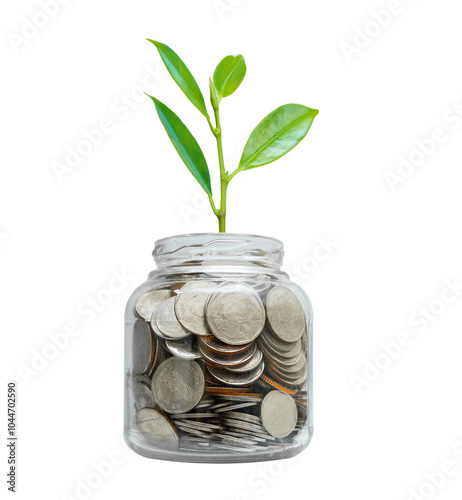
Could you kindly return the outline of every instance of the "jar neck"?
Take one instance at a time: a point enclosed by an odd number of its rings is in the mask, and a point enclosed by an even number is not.
[[[283,243],[276,239],[261,236],[235,233],[199,233],[174,236],[156,241],[153,256],[159,270],[171,270],[178,267],[184,272],[190,267],[192,272],[197,272],[199,267],[224,267],[228,268],[239,267],[253,272],[257,270],[279,272],[283,261]]]

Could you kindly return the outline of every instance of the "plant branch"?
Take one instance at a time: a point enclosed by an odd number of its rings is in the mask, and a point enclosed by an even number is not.
[[[219,224],[219,232],[226,232],[226,206],[227,196],[228,176],[225,169],[222,139],[222,133],[218,106],[214,107],[214,111],[216,126],[213,132],[216,138],[217,144],[218,155],[220,174],[221,198],[220,209],[215,215],[217,216]]]
[[[231,174],[229,174],[227,178],[228,182],[229,183],[234,176],[238,174],[238,173],[242,171],[241,167],[237,167]]]
[[[219,212],[216,207],[213,199],[212,195],[208,195],[208,196],[210,203],[211,206],[214,213],[217,217],[219,216]]]
[[[217,133],[216,129],[213,125],[209,116],[207,116],[207,121],[212,132],[215,137],[216,137]]]

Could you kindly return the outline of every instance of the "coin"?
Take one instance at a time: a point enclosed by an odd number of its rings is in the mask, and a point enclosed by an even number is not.
[[[266,439],[262,437],[260,437],[255,433],[251,433],[245,432],[244,433],[242,429],[233,428],[234,430],[232,431],[227,429],[223,432],[227,435],[229,435],[237,437],[249,439],[258,443],[266,443]]]
[[[200,343],[206,347],[208,351],[220,354],[226,355],[230,355],[242,352],[251,347],[253,344],[252,342],[245,344],[237,346],[230,345],[220,341],[215,336],[212,335],[200,337]]]
[[[306,326],[306,320],[304,311],[300,302],[293,292],[284,285],[276,285],[268,294],[266,298],[266,312],[269,325],[272,331],[280,340],[288,342],[293,342],[301,338]]]
[[[250,393],[250,388],[244,387],[237,388],[226,386],[206,386],[206,391],[210,393],[212,394],[210,395],[219,395],[233,393]]]
[[[203,396],[205,385],[204,373],[196,361],[189,360],[185,360],[175,357],[170,357],[163,362],[157,369],[154,374],[152,380],[152,391],[159,406],[164,410],[170,413],[183,413],[189,411],[197,405]]]
[[[254,415],[248,414],[248,413],[233,411],[223,412],[223,417],[227,417],[232,418],[238,420],[243,420],[248,422],[249,423],[253,423],[258,425],[261,424],[260,418]]]
[[[298,414],[296,405],[292,397],[278,390],[275,390],[268,393],[263,400],[261,407],[261,419],[264,427],[268,433],[277,438],[283,438],[289,435],[294,429],[297,423]]]
[[[215,411],[218,413],[230,410],[234,410],[243,408],[248,407],[252,407],[259,403],[257,402],[244,402],[246,403],[242,403],[234,405],[229,405],[229,406],[218,409]]]
[[[304,370],[293,374],[289,374],[284,373],[279,370],[273,365],[267,363],[267,369],[270,374],[277,380],[282,383],[291,387],[296,387],[300,385],[305,381],[306,377],[306,371]]]
[[[286,374],[292,374],[307,370],[306,369],[307,362],[305,356],[300,354],[296,357],[289,360],[283,360],[286,361],[291,361],[289,362],[282,362],[279,360],[274,359],[273,363],[280,371]]]
[[[178,340],[187,337],[191,333],[184,329],[180,323],[179,323],[174,311],[175,297],[171,297],[162,303],[158,309],[155,318],[155,323],[157,327],[167,339],[174,340]]]
[[[247,372],[252,370],[258,367],[261,362],[263,358],[263,352],[259,349],[255,349],[251,357],[244,363],[237,366],[232,366],[226,365],[227,369],[234,372]]]
[[[255,369],[249,372],[237,373],[231,371],[210,366],[206,367],[211,375],[220,382],[230,385],[237,386],[242,386],[249,385],[254,382],[259,378],[262,373],[264,369],[264,363],[262,362]]]
[[[205,281],[191,282],[184,285],[180,290],[175,301],[175,312],[179,322],[186,329],[196,335],[210,335],[206,322],[205,315],[205,305],[211,293],[216,286],[216,283]]]
[[[175,420],[180,419],[201,418],[211,418],[216,417],[216,414],[212,412],[191,412],[189,413],[183,413],[173,414],[171,418]]]
[[[143,382],[135,380],[133,386],[133,390],[134,406],[136,410],[143,408],[155,408],[157,405],[153,395],[150,388]]]
[[[176,422],[176,425],[180,426],[181,425],[189,425],[198,429],[202,429],[207,432],[212,432],[216,430],[222,429],[222,426],[217,424],[213,424],[209,422],[205,422],[198,420],[187,419],[183,419]]]
[[[232,345],[240,345],[248,343],[255,339],[261,332],[265,324],[265,311],[259,295],[248,286],[242,283],[226,282],[216,288],[210,297],[206,307],[206,315],[207,323],[211,331],[219,340]]]
[[[256,352],[256,344],[253,344],[251,348],[235,355],[231,356],[225,356],[213,353],[207,352],[206,347],[205,349],[201,343],[199,346],[199,350],[206,360],[215,365],[220,365],[228,367],[241,365],[249,361]]]
[[[153,336],[156,347],[156,351],[154,357],[153,362],[148,375],[151,379],[154,372],[157,368],[167,357],[167,353],[164,347],[164,341],[154,335]]]
[[[273,387],[279,390],[288,394],[296,394],[297,392],[296,390],[290,389],[281,385],[274,380],[270,378],[264,374],[262,374],[260,378],[257,382],[260,385],[266,388],[273,388]]]
[[[160,306],[160,304],[170,297],[171,297],[171,289],[156,289],[158,290],[153,290],[142,295],[138,300],[135,307],[136,311],[139,315],[139,316],[147,321],[151,321],[152,315],[155,310]]]
[[[232,393],[224,394],[219,394],[216,396],[223,400],[232,401],[261,402],[263,394],[257,393],[248,393],[242,392],[240,393],[235,389],[236,392]],[[238,389],[245,389],[244,387]]]
[[[136,416],[137,427],[147,441],[157,447],[172,451],[177,450],[179,446],[179,437],[175,428],[168,418],[159,411],[152,408],[145,408],[138,410]]]
[[[302,345],[300,339],[294,342],[285,342],[280,340],[274,335],[266,330],[264,330],[258,340],[262,342],[269,348],[276,351],[280,356],[285,357],[289,357],[293,356],[298,353],[301,349]]]
[[[132,355],[133,365],[133,370],[135,374],[140,375],[149,370],[154,357],[155,346],[152,335],[148,324],[140,320],[134,322],[133,331]]]
[[[191,360],[200,358],[201,354],[198,348],[198,342],[197,338],[190,334],[189,336],[179,340],[166,340],[165,343],[166,348],[170,351],[171,354],[180,358],[185,359]]]

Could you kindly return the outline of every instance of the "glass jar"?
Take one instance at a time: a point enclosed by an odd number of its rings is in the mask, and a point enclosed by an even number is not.
[[[209,233],[174,236],[157,241],[153,253],[158,269],[150,273],[147,281],[137,288],[128,301],[125,317],[125,413],[124,436],[129,447],[144,457],[193,462],[244,462],[289,458],[301,452],[309,444],[312,434],[312,311],[308,297],[281,269],[284,246],[279,240],[246,234]]]

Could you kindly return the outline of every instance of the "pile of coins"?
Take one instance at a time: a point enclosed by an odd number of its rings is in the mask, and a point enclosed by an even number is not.
[[[290,442],[307,420],[307,392],[303,388],[307,375],[307,319],[301,303],[289,287],[278,284],[257,288],[242,282],[226,281],[221,282],[202,279],[152,290],[142,295],[135,305],[136,319],[132,329],[130,380],[131,405],[135,411],[135,426],[147,442],[157,448],[168,450],[226,450],[253,452]]]

